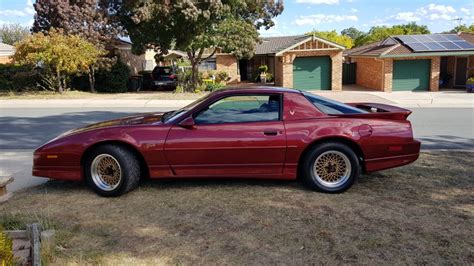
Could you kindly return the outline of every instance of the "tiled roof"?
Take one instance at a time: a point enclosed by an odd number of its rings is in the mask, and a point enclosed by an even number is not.
[[[467,33],[463,32],[459,34],[459,37],[463,39],[472,44],[474,44],[474,34],[472,33]]]
[[[13,46],[3,43],[0,42],[0,55],[5,56],[5,55],[9,56],[14,54],[15,52],[15,48]]]
[[[274,54],[286,49],[294,45],[303,41],[309,37],[308,35],[298,35],[294,36],[290,36],[272,37],[265,37],[261,38],[261,43],[257,44],[255,55],[270,54]]]

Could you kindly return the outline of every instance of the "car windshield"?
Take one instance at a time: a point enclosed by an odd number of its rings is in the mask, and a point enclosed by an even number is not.
[[[336,101],[320,96],[310,93],[306,92],[302,92],[305,97],[315,106],[321,111],[327,114],[353,114],[368,113],[367,111]]]
[[[162,117],[162,122],[166,122],[172,119],[177,117],[181,114],[191,109],[192,109],[206,100],[213,94],[211,93],[205,96],[204,96],[188,105],[177,110],[169,111],[170,112],[165,112]]]

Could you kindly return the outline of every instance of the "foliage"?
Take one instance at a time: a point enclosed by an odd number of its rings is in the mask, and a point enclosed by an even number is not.
[[[474,77],[470,77],[466,82],[466,84],[474,84]]]
[[[274,80],[274,78],[272,74],[270,73],[266,73],[266,81],[269,82],[273,82]]]
[[[20,24],[5,24],[1,26],[0,27],[0,39],[1,37],[3,43],[11,45],[13,45],[18,42],[21,41],[27,37],[30,33],[30,32],[29,28]]]
[[[77,35],[95,45],[98,49],[103,50],[122,32],[121,26],[115,21],[107,8],[101,3],[104,1],[92,0],[52,0],[37,0],[34,6],[36,13],[34,23],[32,28],[33,32],[42,32],[46,34],[53,29],[61,29],[64,34],[69,35]],[[115,64],[116,58],[110,56],[103,52],[94,63],[89,65],[87,72],[90,91],[95,92],[95,71],[103,69],[109,70]]]
[[[217,50],[228,53],[232,53],[239,58],[253,56],[255,45],[259,40],[257,30],[263,27],[267,29],[274,25],[273,18],[281,13],[283,9],[283,2],[278,0],[257,1],[251,0],[229,1],[216,0],[210,1],[200,1],[178,0],[172,2],[168,1],[138,0],[123,1],[119,0],[108,0],[108,10],[117,15],[133,43],[132,52],[140,54],[151,47],[165,52],[171,48],[186,51],[190,62],[192,72],[190,85],[183,88],[193,91],[198,84],[198,67],[201,62],[214,55]]]
[[[4,232],[2,227],[0,227],[0,265],[4,266],[9,265],[15,265],[14,263],[13,250],[13,244],[12,240],[8,238],[6,234]]]
[[[18,91],[31,90],[36,88],[39,80],[40,80],[37,71],[33,69],[33,67],[29,65],[3,64],[0,64],[0,91],[6,91],[4,90],[14,91]]]
[[[331,31],[317,31],[315,30],[306,34],[310,35],[314,35],[343,46],[347,48],[352,48],[354,44],[354,43],[353,39],[346,35],[342,35],[338,34],[335,30]]]
[[[177,85],[176,92],[184,92],[191,91],[193,90],[193,86],[191,85],[192,81],[192,71],[189,69],[185,69],[183,70],[177,71]]]
[[[227,72],[223,71],[220,71],[215,74],[215,82],[218,83],[225,82],[223,83],[227,82],[230,76]]]
[[[350,27],[341,31],[341,35],[347,36],[354,40],[358,39],[359,38],[365,34],[365,33],[361,31],[354,27]]]
[[[462,24],[455,27],[447,33],[456,33],[461,32],[474,33],[474,23],[469,26],[465,25],[467,24]]]
[[[122,61],[118,60],[111,68],[110,70],[106,69],[103,69],[97,72],[96,79],[96,86],[98,92],[109,92],[118,93],[127,92],[128,89],[127,86],[130,74],[130,70],[128,66],[124,63]]]
[[[425,25],[419,25],[414,22],[411,23],[391,26],[392,27],[382,26],[375,26],[370,29],[369,32],[361,36],[355,40],[355,46],[360,46],[365,44],[383,40],[388,37],[395,35],[403,35],[426,34],[430,34],[429,28]]]
[[[103,50],[99,49],[89,42],[76,35],[65,35],[60,31],[52,29],[47,36],[41,32],[32,35],[16,45],[16,52],[13,57],[14,61],[23,64],[40,66],[44,70],[43,74],[54,75],[57,79],[57,83],[55,89],[59,92],[63,92],[67,86],[67,77],[75,74],[87,72],[90,66],[97,62],[98,58],[105,53]]]
[[[207,91],[215,91],[223,88],[227,86],[226,85],[222,83],[213,83],[211,84],[207,84],[206,92]]]
[[[266,73],[268,70],[268,66],[266,65],[262,65],[258,67],[259,74],[260,73]]]

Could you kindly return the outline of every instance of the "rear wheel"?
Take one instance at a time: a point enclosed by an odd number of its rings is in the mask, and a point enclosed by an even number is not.
[[[307,153],[302,162],[301,171],[302,176],[305,183],[312,188],[321,191],[331,193],[338,193],[349,189],[360,175],[360,165],[357,156],[351,148],[341,143],[333,142],[328,143],[324,143],[317,146]]]
[[[140,163],[134,154],[124,147],[117,145],[104,145],[98,147],[88,154],[84,167],[85,176],[88,183],[93,189],[97,193],[102,196],[110,197],[122,195],[133,189],[138,185],[140,178]]]

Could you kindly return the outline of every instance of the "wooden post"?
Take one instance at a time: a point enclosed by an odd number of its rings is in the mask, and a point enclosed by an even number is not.
[[[40,232],[40,228],[39,224],[36,223],[27,225],[27,231],[29,238],[31,242],[31,251],[32,265],[35,266],[39,266],[41,265],[41,261]]]

